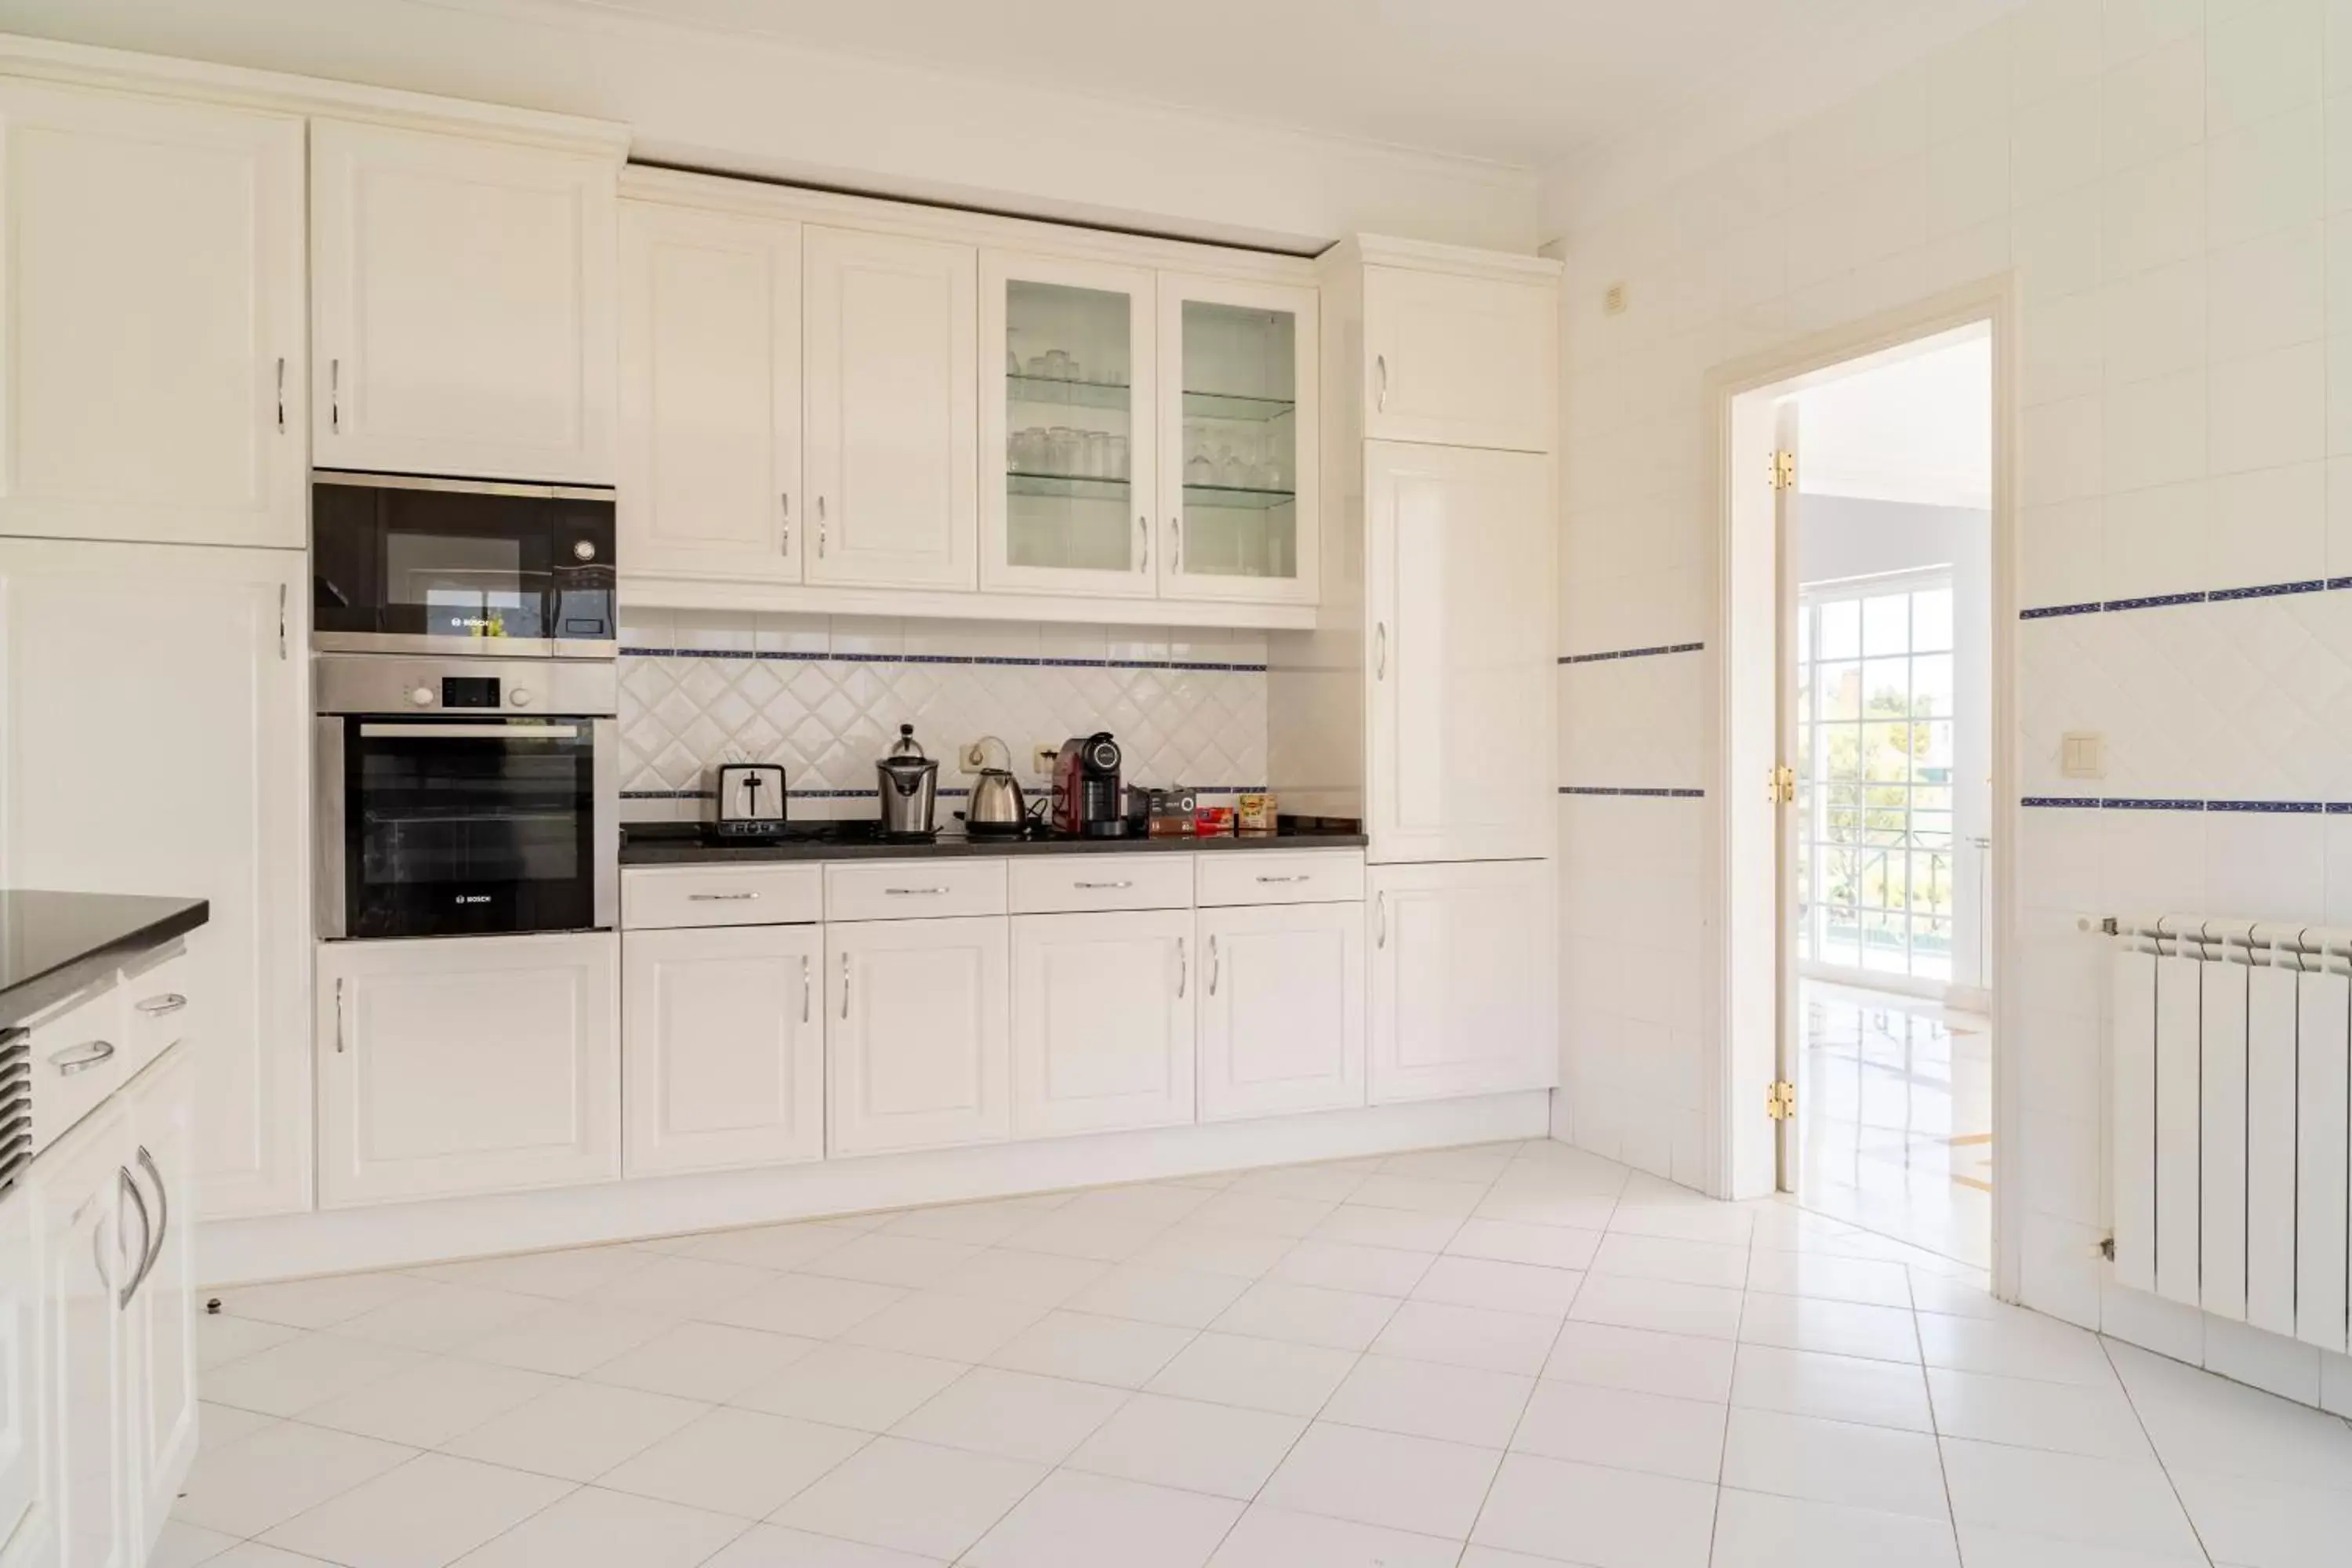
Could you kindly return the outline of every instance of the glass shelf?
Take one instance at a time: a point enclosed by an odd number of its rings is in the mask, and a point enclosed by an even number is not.
[[[1092,383],[1006,374],[1008,402],[1017,404],[1127,410],[1131,405],[1131,387],[1124,384]],[[1182,393],[1185,417],[1265,424],[1295,414],[1296,403],[1292,400],[1192,390]]]
[[[1187,389],[1183,394],[1183,410],[1185,416],[1265,424],[1295,413],[1296,404],[1294,400],[1233,395]]]
[[[1183,488],[1183,500],[1188,506],[1247,510],[1266,510],[1293,504],[1297,499],[1295,490],[1187,484]]]
[[[1126,500],[1131,487],[1129,479],[1033,473],[1009,469],[1006,476],[1008,495],[1071,500]]]

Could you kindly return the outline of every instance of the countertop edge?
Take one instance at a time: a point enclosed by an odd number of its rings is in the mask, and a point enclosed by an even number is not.
[[[198,899],[181,901],[143,924],[129,928],[118,935],[0,990],[0,1026],[11,1026],[81,991],[130,959],[161,947],[209,923],[209,900]]]
[[[624,868],[893,859],[1019,858],[1058,855],[1270,852],[1367,848],[1369,837],[1360,833],[1309,834],[1083,840],[950,839],[929,843],[798,844],[709,846],[697,842],[656,839],[622,846],[619,862]]]

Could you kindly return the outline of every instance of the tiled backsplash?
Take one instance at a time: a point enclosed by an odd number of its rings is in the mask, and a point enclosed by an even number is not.
[[[929,756],[939,759],[943,824],[971,783],[958,764],[958,749],[985,735],[1001,737],[1013,754],[1011,766],[1033,797],[1047,782],[1032,772],[1032,746],[1108,729],[1120,740],[1129,784],[1193,786],[1213,796],[1264,787],[1266,770],[1266,652],[1263,633],[657,610],[624,615],[620,711],[622,814],[626,821],[693,820],[703,815],[712,766],[735,758],[783,764],[793,817],[870,816],[875,813],[876,763],[908,722]]]

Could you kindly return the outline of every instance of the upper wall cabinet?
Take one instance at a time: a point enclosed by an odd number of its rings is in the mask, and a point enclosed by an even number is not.
[[[303,125],[295,118],[5,79],[0,82],[0,532],[20,535],[300,548],[305,542],[305,444],[300,418],[304,365]]]
[[[810,584],[969,590],[976,585],[976,251],[969,245],[812,226],[803,237],[804,466],[815,548],[804,563]]]
[[[794,222],[625,201],[621,219],[621,450],[619,504],[621,558],[632,571],[797,584],[810,531],[801,484],[801,226]]]
[[[617,165],[606,157],[364,124],[314,121],[310,133],[315,340],[312,384],[314,458],[320,467],[605,484],[614,482],[615,342],[613,289]]]
[[[1557,444],[1557,285],[1549,276],[1524,280],[1374,265],[1363,270],[1365,435],[1370,438],[1548,452]]]

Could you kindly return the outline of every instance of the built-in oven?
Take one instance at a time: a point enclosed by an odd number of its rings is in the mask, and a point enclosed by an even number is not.
[[[617,652],[614,561],[615,506],[613,489],[317,469],[312,476],[313,646],[320,650],[446,654],[460,657],[517,656],[611,657]]]
[[[325,940],[410,938],[614,929],[618,907],[617,676],[614,660],[434,659],[381,655],[321,654],[315,661],[316,906],[318,934]]]

